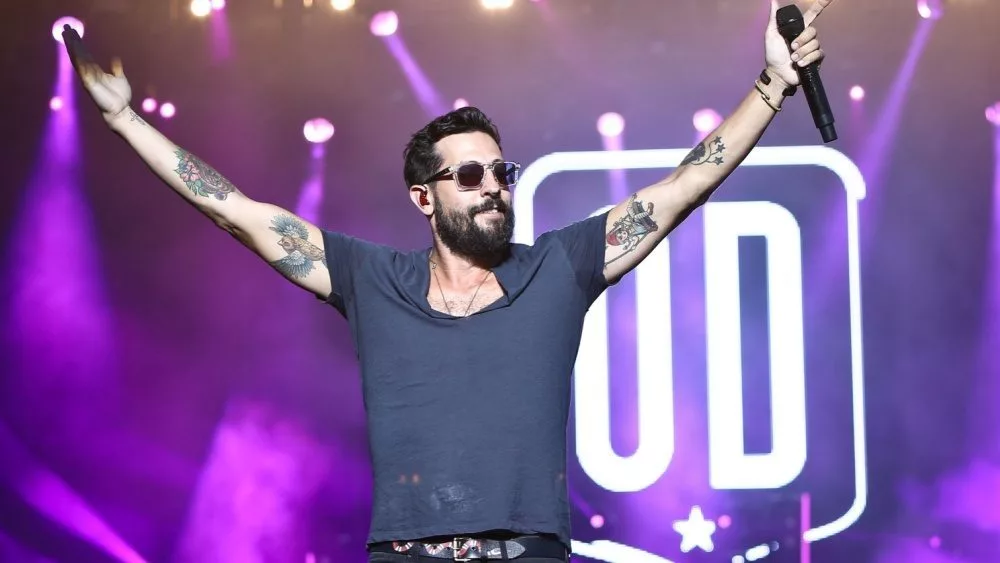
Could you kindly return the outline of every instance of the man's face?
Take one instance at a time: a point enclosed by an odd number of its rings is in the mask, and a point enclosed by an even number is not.
[[[509,190],[499,185],[491,170],[487,167],[482,184],[479,188],[466,191],[460,191],[454,179],[448,178],[434,184],[434,226],[443,243],[457,254],[471,258],[486,258],[505,251],[513,237],[514,215],[510,205],[511,195]],[[499,147],[488,134],[478,132],[450,135],[437,143],[436,147],[443,160],[443,168],[471,161],[487,164],[502,159]]]

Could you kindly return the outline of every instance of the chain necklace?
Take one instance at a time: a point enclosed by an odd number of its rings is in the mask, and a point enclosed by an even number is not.
[[[452,312],[443,291],[441,283],[436,272],[437,268],[436,262],[429,258],[430,266],[431,271],[438,286],[442,301],[449,315],[455,316]],[[462,316],[466,318],[469,314],[477,296],[481,288],[492,273],[492,271],[488,271],[481,281],[478,284],[470,302]]]

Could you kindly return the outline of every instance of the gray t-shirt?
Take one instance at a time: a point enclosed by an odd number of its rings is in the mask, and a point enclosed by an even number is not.
[[[373,513],[368,543],[473,534],[497,530],[555,535],[569,547],[570,531],[566,481],[566,430],[573,370],[586,310],[607,286],[603,273],[606,213],[541,235],[532,246],[513,244],[508,258],[492,270],[505,293],[498,301],[465,319],[432,310],[426,298],[429,286],[428,250],[404,252],[325,230],[323,235],[333,290],[328,302],[347,318],[360,362],[374,476]]]

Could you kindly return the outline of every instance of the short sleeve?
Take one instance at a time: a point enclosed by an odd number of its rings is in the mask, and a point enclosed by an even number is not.
[[[356,280],[362,269],[363,265],[370,262],[378,250],[379,246],[360,239],[332,231],[322,230],[325,256],[330,276],[332,290],[326,302],[336,308],[340,313],[346,317],[349,304],[354,300]]]
[[[609,211],[574,223],[550,232],[542,236],[551,236],[564,250],[565,254],[573,269],[579,286],[588,299],[588,303],[592,303],[609,285],[604,275],[604,267],[606,248],[605,239],[606,221]]]

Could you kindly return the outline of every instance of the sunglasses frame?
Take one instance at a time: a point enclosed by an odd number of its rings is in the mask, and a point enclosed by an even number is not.
[[[489,163],[484,163],[476,161],[464,161],[444,169],[435,174],[424,182],[425,184],[446,179],[450,176],[454,181],[459,191],[471,191],[480,189],[485,181],[487,170],[493,173],[494,178],[500,187],[508,189],[514,187],[519,179],[521,165],[513,161],[496,160]],[[460,183],[458,179],[458,172],[461,167],[475,163],[483,168],[483,173],[479,183],[475,186],[465,186]],[[515,173],[515,182],[506,185],[498,176],[494,168],[496,164],[513,165]]]

